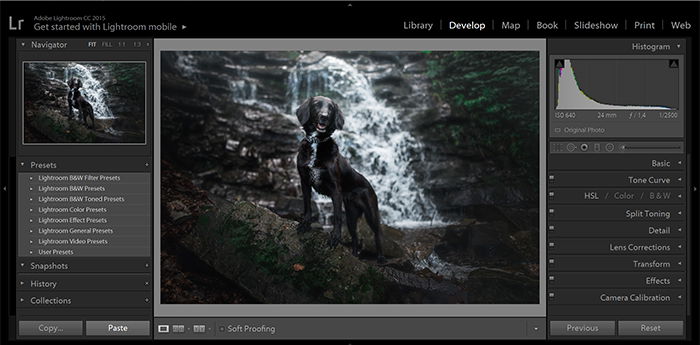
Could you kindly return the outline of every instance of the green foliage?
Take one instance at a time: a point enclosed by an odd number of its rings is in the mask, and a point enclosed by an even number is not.
[[[293,272],[291,279],[295,285],[305,291],[321,296],[338,277],[337,267],[333,261],[333,256],[323,236],[312,236],[312,234],[307,234],[302,237],[303,250],[302,254],[291,259],[289,265],[300,264],[305,268],[299,271]]]
[[[115,92],[121,96],[138,102],[142,102],[144,98],[145,82],[145,64],[139,63],[111,63],[107,65],[117,82],[114,86],[114,90],[110,90],[110,92]]]
[[[441,135],[446,142],[452,145],[470,145],[483,155],[485,159],[493,161],[498,167],[512,175],[507,183],[522,184],[535,188],[538,184],[539,148],[539,53],[534,51],[459,51],[455,52],[431,52],[428,56],[428,76],[432,81],[432,88],[436,96],[450,104],[453,115],[458,119],[445,123],[435,124],[435,134]]]
[[[96,141],[95,133],[85,128],[81,121],[63,119],[58,115],[51,115],[49,110],[42,109],[33,117],[31,124],[33,128],[53,141],[60,143],[91,143]]]
[[[226,215],[223,219],[219,226],[215,228],[232,247],[236,248],[238,252],[253,262],[258,267],[268,273],[274,275],[285,271],[289,267],[283,267],[279,263],[278,259],[283,253],[283,248],[277,245],[281,231],[275,235],[267,234],[260,234],[266,237],[261,240],[256,240],[256,233],[248,223],[234,218],[230,215]],[[204,219],[202,225],[208,222],[207,218],[203,217]]]
[[[373,300],[383,300],[385,296],[384,283],[384,278],[381,273],[371,266],[361,275],[360,274],[358,285],[357,283],[356,290],[359,292],[372,295]]]

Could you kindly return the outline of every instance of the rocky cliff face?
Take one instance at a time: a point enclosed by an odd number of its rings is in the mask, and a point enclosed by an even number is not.
[[[301,134],[296,118],[286,113],[286,83],[288,71],[295,61],[287,56],[271,53],[247,53],[243,54],[209,53],[194,54],[165,52],[163,56],[161,137],[163,158],[178,167],[192,173],[196,184],[215,195],[231,200],[248,200],[275,210],[279,214],[297,218],[302,211],[298,175],[296,171],[295,158]]]
[[[129,64],[108,64],[108,68],[96,71],[96,77],[104,81],[103,86],[105,90],[110,96],[106,98],[106,104],[113,114],[117,115],[114,120],[113,127],[122,132],[134,132],[143,131],[145,127],[145,120],[144,113],[146,106],[145,81],[145,64],[135,63]]]

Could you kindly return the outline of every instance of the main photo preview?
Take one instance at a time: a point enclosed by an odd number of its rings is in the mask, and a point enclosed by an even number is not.
[[[156,162],[160,162],[154,182],[161,206],[156,218],[156,250],[160,250],[157,314],[170,306],[200,304],[217,305],[242,304],[313,305],[330,304],[543,306],[543,208],[544,40],[156,40]],[[465,316],[477,309],[458,309]]]

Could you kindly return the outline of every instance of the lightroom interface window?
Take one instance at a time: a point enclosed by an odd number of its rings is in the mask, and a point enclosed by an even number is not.
[[[333,340],[348,344],[364,340],[589,340],[697,342],[698,338],[698,33],[700,5],[697,1],[547,2],[166,2],[1,2],[2,140],[2,341],[75,340]]]

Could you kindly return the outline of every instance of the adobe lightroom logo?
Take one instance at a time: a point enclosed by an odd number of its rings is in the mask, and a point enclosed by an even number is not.
[[[17,22],[17,25],[14,24],[12,16],[9,16],[9,30],[21,30],[22,28],[23,19],[19,19]]]

